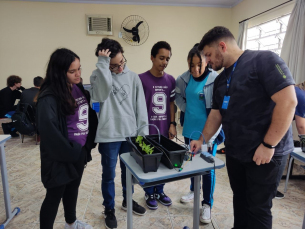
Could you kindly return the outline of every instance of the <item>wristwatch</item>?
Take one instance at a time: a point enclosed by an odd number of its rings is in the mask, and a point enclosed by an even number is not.
[[[264,142],[263,140],[262,143],[265,147],[266,147],[270,149],[273,149],[277,146],[273,146]]]
[[[177,124],[174,120],[173,122],[170,122],[170,124],[174,124],[172,125],[177,126]]]

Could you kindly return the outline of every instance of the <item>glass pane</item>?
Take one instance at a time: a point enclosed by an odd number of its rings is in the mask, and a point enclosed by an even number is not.
[[[280,18],[280,20],[282,23],[283,24],[286,26],[287,26],[290,18],[290,14],[288,15],[287,15],[283,17]]]
[[[253,40],[254,41],[248,41],[246,45],[246,49],[254,50],[258,50],[258,47],[259,45],[257,41]]]
[[[280,55],[283,42],[286,33],[287,27],[289,21],[290,15],[286,15],[276,19],[259,25],[248,29],[247,34],[247,38],[246,49],[255,50],[268,50],[272,51],[278,55]]]
[[[277,22],[277,20],[273,20],[273,21],[268,22],[259,26],[262,30],[262,37],[275,34],[279,32],[280,32],[280,23]]]
[[[254,39],[259,37],[260,30],[256,27],[254,27],[247,30],[247,40],[249,40]]]

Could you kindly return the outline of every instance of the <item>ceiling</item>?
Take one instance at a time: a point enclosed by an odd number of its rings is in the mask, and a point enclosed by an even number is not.
[[[18,0],[21,1],[50,2],[83,3],[107,4],[116,4],[137,5],[159,5],[180,6],[187,6],[208,7],[216,7],[229,8],[233,7],[239,3],[244,0]]]

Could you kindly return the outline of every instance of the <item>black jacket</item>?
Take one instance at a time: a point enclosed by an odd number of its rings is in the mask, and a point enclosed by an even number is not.
[[[0,118],[4,118],[6,113],[7,114],[10,111],[14,111],[15,109],[14,105],[16,100],[16,99],[20,99],[21,95],[21,93],[19,90],[24,90],[24,86],[23,88],[22,86],[17,90],[12,91],[10,88],[10,87],[3,88],[0,92]]]
[[[50,188],[60,186],[66,184],[75,179],[79,176],[73,164],[78,160],[82,151],[82,146],[78,143],[68,141],[68,135],[66,117],[59,112],[59,104],[57,103],[57,99],[51,89],[47,89],[38,96],[37,104],[36,117],[37,128],[40,135],[41,143],[40,141],[41,164],[41,178],[45,188]],[[92,159],[91,154],[91,150],[97,145],[94,142],[98,122],[96,113],[89,105],[89,131],[86,142],[83,148],[86,152],[86,161],[84,161],[84,165]],[[83,86],[80,83],[78,86],[86,97],[89,104],[90,102],[90,97],[89,92],[84,90]]]
[[[33,87],[32,88],[26,89],[22,92],[20,99],[20,103],[26,103],[31,105],[34,110],[35,110],[35,105],[36,107],[34,100],[35,97],[39,91],[39,88]]]

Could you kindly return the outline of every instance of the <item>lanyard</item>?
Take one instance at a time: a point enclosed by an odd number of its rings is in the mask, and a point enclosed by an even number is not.
[[[228,79],[227,78],[227,82],[226,95],[228,95],[228,91],[230,86],[232,76],[234,72],[238,61],[237,60],[234,64],[233,68]]]

